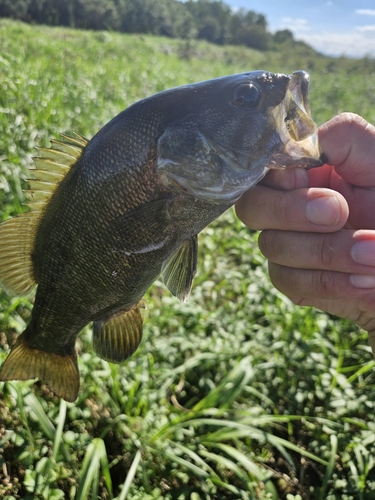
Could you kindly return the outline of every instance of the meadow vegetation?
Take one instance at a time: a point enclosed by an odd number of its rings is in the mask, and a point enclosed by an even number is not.
[[[0,498],[29,500],[88,499],[144,500],[151,499],[273,499],[302,500],[375,499],[375,365],[365,333],[353,324],[312,309],[296,307],[270,285],[265,261],[257,247],[257,234],[244,227],[231,209],[200,234],[198,271],[189,302],[180,304],[159,281],[148,291],[143,343],[132,358],[119,366],[102,361],[91,351],[91,327],[87,327],[77,342],[82,387],[77,402],[68,404],[54,396],[42,382],[0,383]],[[327,59],[303,48],[265,53],[246,48],[210,45],[206,42],[104,32],[77,31],[66,28],[36,27],[2,19],[0,25],[0,221],[24,211],[22,189],[37,146],[49,146],[48,138],[75,131],[89,138],[112,117],[136,100],[166,88],[227,74],[257,69],[287,72],[305,68],[311,74],[311,106],[318,125],[341,111],[354,111],[375,123],[375,60]],[[33,297],[11,297],[0,291],[0,363],[29,319]]]

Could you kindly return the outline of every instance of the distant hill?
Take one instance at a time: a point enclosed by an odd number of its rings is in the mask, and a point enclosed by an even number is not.
[[[233,10],[221,0],[189,0],[185,2],[174,0],[21,0],[0,0],[0,17],[7,17],[32,23],[97,30],[106,30],[133,33],[144,33],[184,39],[203,39],[218,44],[242,45],[260,50],[269,50],[281,45],[304,45],[314,52],[307,44],[294,40],[292,32],[287,29],[271,34],[268,29],[266,17],[262,14],[246,9]]]

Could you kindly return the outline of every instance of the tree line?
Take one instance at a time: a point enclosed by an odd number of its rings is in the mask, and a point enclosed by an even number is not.
[[[31,23],[65,26],[77,28],[100,30],[104,29],[130,33],[143,33],[190,39],[195,38],[208,40],[213,43],[243,45],[265,51],[276,42],[293,41],[293,34],[287,29],[272,35],[268,30],[265,15],[243,9],[233,10],[221,0],[188,0],[184,2],[176,0],[0,0],[0,17],[9,17]]]

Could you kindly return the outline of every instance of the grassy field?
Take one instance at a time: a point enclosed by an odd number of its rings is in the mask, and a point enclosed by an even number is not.
[[[268,280],[266,264],[257,247],[257,234],[244,227],[230,210],[200,234],[198,271],[190,300],[182,305],[158,282],[148,291],[144,339],[137,353],[127,362],[118,366],[102,361],[92,352],[89,326],[81,335],[77,344],[82,391],[74,405],[58,400],[42,383],[0,383],[0,498],[57,500],[62,499],[190,499],[277,499],[298,500],[375,499],[375,371],[366,334],[354,325],[309,308],[298,308],[274,289]],[[311,73],[311,101],[314,118],[319,124],[341,111],[355,111],[375,123],[375,60],[328,59],[303,53],[261,53],[247,49],[141,36],[38,27],[0,20],[0,221],[23,210],[21,189],[37,145],[49,146],[48,138],[57,137],[59,132],[78,132],[89,138],[112,117],[134,101],[168,87],[232,73],[255,69],[288,72],[303,68]],[[18,333],[22,332],[29,318],[33,298],[12,298],[0,291],[0,363],[5,358]]]

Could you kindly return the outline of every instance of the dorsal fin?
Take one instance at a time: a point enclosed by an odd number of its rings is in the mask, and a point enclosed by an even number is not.
[[[24,191],[30,200],[27,204],[29,205],[31,210],[40,213],[44,205],[51,196],[59,183],[66,174],[72,165],[77,161],[88,142],[84,137],[77,134],[73,137],[61,133],[62,140],[51,139],[51,148],[37,148],[42,156],[33,158],[37,168],[29,170],[35,178],[28,180],[30,188]]]
[[[27,295],[36,285],[31,257],[34,246],[36,232],[43,214],[44,209],[48,201],[62,179],[81,155],[88,141],[76,133],[74,137],[62,135],[62,140],[51,140],[51,148],[39,148],[41,156],[33,159],[37,167],[30,169],[34,179],[28,179],[29,189],[24,191],[29,199],[27,203],[32,210],[0,224],[0,284],[10,293],[17,295]]]

